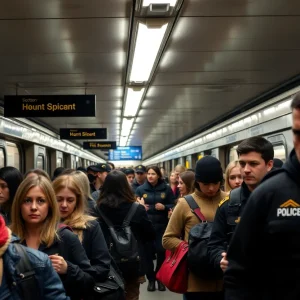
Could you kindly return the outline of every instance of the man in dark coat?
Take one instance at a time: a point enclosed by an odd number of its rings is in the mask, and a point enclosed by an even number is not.
[[[262,137],[252,137],[243,141],[238,145],[237,152],[239,158],[241,174],[244,180],[241,186],[231,191],[230,195],[220,202],[219,207],[216,213],[212,231],[208,245],[211,263],[214,264],[216,269],[221,268],[224,272],[229,264],[226,258],[227,246],[228,246],[233,233],[241,218],[242,213],[244,209],[252,191],[257,187],[265,175],[272,169],[273,165],[274,150],[272,145],[269,141]]]
[[[273,300],[282,299],[289,300],[300,299],[299,277],[300,271],[300,157],[300,94],[296,94],[291,104],[293,120],[292,128],[294,139],[294,148],[287,161],[282,168],[271,172],[266,176],[262,183],[251,195],[242,216],[241,221],[234,234],[228,252],[229,266],[225,273],[225,300],[246,300],[250,299]]]

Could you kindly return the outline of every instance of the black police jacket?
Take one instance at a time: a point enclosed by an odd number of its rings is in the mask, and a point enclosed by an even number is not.
[[[133,192],[135,193],[138,187],[141,186],[136,180],[137,179],[134,179],[131,185]]]
[[[149,217],[153,224],[155,229],[158,229],[162,227],[166,227],[168,222],[168,211],[174,207],[175,197],[169,185],[167,185],[164,181],[160,180],[156,186],[152,186],[147,180],[142,186],[138,187],[135,194],[139,197],[144,199],[145,203],[149,205],[149,208],[147,212]],[[165,210],[155,210],[155,206],[158,202],[165,206]]]
[[[208,245],[208,249],[211,263],[214,264],[215,268],[218,269],[220,268],[220,262],[222,258],[222,252],[226,252],[232,235],[235,230],[236,226],[239,222],[243,210],[251,193],[244,182],[240,187],[235,190],[238,191],[240,199],[240,205],[239,210],[236,215],[231,218],[228,216],[229,210],[228,208],[230,204],[230,195],[221,201],[215,215],[213,226]]]
[[[240,222],[232,238],[227,255],[229,266],[225,273],[225,300],[251,300],[283,299],[288,300],[300,299],[300,287],[299,283],[300,271],[300,165],[293,149],[283,168],[269,173],[258,187],[252,193],[245,208]]]

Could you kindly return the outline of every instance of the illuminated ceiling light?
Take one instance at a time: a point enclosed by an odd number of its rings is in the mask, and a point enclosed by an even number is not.
[[[142,99],[143,94],[145,89],[143,88],[128,88],[127,90],[125,103],[124,116],[128,117],[131,116],[135,116],[137,112],[139,106]]]
[[[138,22],[138,30],[131,70],[130,77],[130,82],[143,82],[148,81],[156,59],[168,25],[168,23],[163,24],[159,23],[151,25],[150,24],[146,25]]]
[[[127,142],[127,137],[120,137],[119,147],[120,146],[126,146]]]
[[[121,137],[127,136],[125,137],[129,138],[128,137],[132,128],[133,122],[134,122],[134,118],[129,119],[123,118],[121,132]]]
[[[172,7],[174,7],[176,4],[177,0],[143,0],[143,2],[142,6],[145,7],[149,6],[151,4],[168,4]]]

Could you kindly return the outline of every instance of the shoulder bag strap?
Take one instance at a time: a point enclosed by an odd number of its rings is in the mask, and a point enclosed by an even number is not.
[[[188,196],[184,196],[184,197],[191,209],[192,213],[194,213],[201,222],[206,222],[206,219],[202,213],[199,206],[198,206],[196,202],[191,195],[186,195]]]
[[[111,221],[107,218],[101,210],[99,206],[98,205],[97,209],[101,217],[108,227],[110,228],[114,227],[114,226]]]
[[[140,204],[136,202],[135,201],[132,205],[125,218],[122,225],[125,226],[123,227],[129,226],[131,220],[135,213],[137,209]]]

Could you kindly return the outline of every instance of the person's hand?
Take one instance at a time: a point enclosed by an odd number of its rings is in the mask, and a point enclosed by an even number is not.
[[[137,198],[137,202],[145,207],[146,211],[150,210],[149,209],[149,205],[147,204],[145,204],[145,200],[144,200],[142,196],[142,198],[138,197]]]
[[[170,208],[168,212],[168,218],[170,218],[173,212],[174,211]]]
[[[143,198],[142,196],[142,198],[138,197],[137,198],[137,202],[140,202],[138,203],[144,206],[145,206],[145,202]]]
[[[52,263],[52,265],[55,270],[58,274],[66,274],[67,272],[67,263],[62,256],[56,255],[50,255],[49,257]]]
[[[228,264],[227,256],[226,252],[224,252],[220,255],[222,255],[222,258],[220,262],[220,266],[223,272],[225,272],[226,268],[227,270]]]
[[[156,203],[155,208],[157,210],[164,210],[165,208],[165,206],[164,205],[160,203]]]

